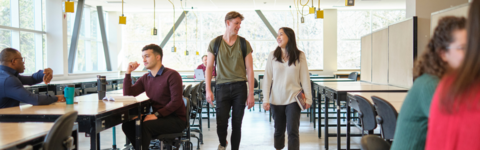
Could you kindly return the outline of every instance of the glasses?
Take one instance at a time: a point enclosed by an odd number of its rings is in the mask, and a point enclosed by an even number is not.
[[[447,47],[447,49],[452,50],[450,49],[461,50],[466,50],[466,47],[464,46],[449,46],[451,47]]]
[[[20,57],[22,58],[15,58],[11,60],[14,61],[17,59],[22,59],[22,62],[25,62],[25,57]]]

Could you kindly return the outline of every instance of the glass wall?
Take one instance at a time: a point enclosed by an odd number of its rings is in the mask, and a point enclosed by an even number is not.
[[[224,18],[227,11],[200,11],[196,12],[190,11],[180,25],[176,27],[175,40],[173,35],[162,49],[164,54],[163,63],[166,67],[173,68],[177,70],[192,70],[201,64],[201,56],[206,55],[209,43],[217,36],[224,34],[225,30]],[[160,45],[167,33],[171,30],[173,23],[181,15],[182,11],[176,11],[174,17],[172,12],[161,12],[156,14],[156,21],[155,25],[158,30],[158,36],[151,36],[151,30],[154,26],[153,13],[126,13],[129,23],[122,28],[122,49],[118,63],[122,65],[122,70],[126,70],[128,62],[133,61],[137,61],[141,64],[140,68],[143,68],[141,53],[141,49],[146,45],[152,43]],[[287,27],[294,28],[297,38],[298,48],[306,53],[309,69],[323,69],[323,20],[319,19],[314,19],[313,16],[305,16],[305,23],[298,23],[298,29],[295,20],[297,16],[293,16],[290,11],[263,11],[263,13],[277,33],[280,27]],[[253,49],[254,70],[264,70],[269,52],[273,51],[277,46],[276,38],[271,33],[255,11],[239,11],[245,18],[241,25],[239,35],[246,38],[250,43]],[[174,45],[174,40],[177,52],[172,52],[171,49]],[[195,55],[198,51],[199,55]],[[188,55],[185,54],[188,50]]]

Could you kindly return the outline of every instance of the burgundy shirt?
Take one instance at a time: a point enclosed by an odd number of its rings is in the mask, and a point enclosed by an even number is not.
[[[205,72],[207,67],[202,64],[201,64],[196,68],[198,69],[202,69],[204,73],[205,76]],[[216,76],[215,68],[214,70],[213,68],[212,75],[212,76]],[[197,78],[195,76],[194,74],[194,78]]]
[[[129,95],[136,96],[146,91],[146,93],[152,103],[153,112],[159,112],[160,116],[165,117],[170,115],[174,115],[186,121],[186,111],[185,104],[183,100],[183,84],[182,79],[179,73],[173,69],[162,67],[154,78],[151,73],[147,73],[138,79],[136,83],[132,87],[131,82],[131,74],[126,74],[124,80],[124,85],[123,89],[124,95]]]

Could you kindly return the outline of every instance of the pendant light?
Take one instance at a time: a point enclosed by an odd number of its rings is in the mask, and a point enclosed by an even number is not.
[[[119,24],[124,24],[125,26],[126,22],[126,17],[124,16],[124,12],[123,7],[124,9],[123,4],[124,6],[124,1],[122,0],[122,16],[119,17]]]
[[[153,0],[154,4],[154,8],[153,21],[154,22],[153,27],[151,34],[154,36],[158,35],[157,34],[157,29],[154,27],[156,27],[155,24],[155,18],[156,20],[155,15],[155,9],[156,3],[155,5],[155,0]]]
[[[171,48],[171,52],[176,52],[175,41],[175,30],[176,32],[175,27],[175,7],[173,3],[171,1],[171,0],[168,1],[172,4],[173,7],[173,19],[172,17],[173,21],[173,47]]]
[[[65,1],[65,12],[70,13],[74,13],[74,2],[69,0],[67,1]]]

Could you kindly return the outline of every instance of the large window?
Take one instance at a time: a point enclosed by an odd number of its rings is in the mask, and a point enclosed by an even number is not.
[[[45,1],[43,0],[0,0],[0,50],[9,47],[11,47],[19,50],[25,58],[25,68],[26,66],[25,74],[31,74],[47,66],[44,64],[45,54],[45,46],[44,17],[44,10],[43,12]]]
[[[367,10],[355,11],[349,10],[347,11],[338,11],[338,17],[337,22],[338,26],[337,31],[338,36],[337,57],[337,69],[360,69],[360,64],[361,36],[365,35],[379,29],[386,27],[390,24],[403,20],[405,17],[405,10]]]
[[[81,21],[81,25],[77,47],[76,55],[73,73],[83,72],[106,71],[106,64],[103,45],[102,40],[99,23],[98,14],[96,7],[92,7],[86,5],[85,4]],[[75,13],[68,13],[67,15],[68,45],[69,50],[74,26],[75,18]],[[104,12],[104,18],[106,18],[107,13]],[[107,21],[104,22],[107,23]]]
[[[213,12],[203,11],[197,11],[194,13],[190,11],[175,32],[175,42],[176,52],[171,51],[174,42],[173,35],[163,48],[164,55],[163,62],[166,67],[174,68],[178,70],[194,70],[201,62],[201,56],[207,54],[208,44],[217,36],[224,34],[225,30],[224,18],[227,11],[217,11]],[[125,71],[129,61],[142,61],[141,52],[141,48],[146,45],[151,43],[160,44],[164,38],[173,26],[173,22],[177,20],[182,13],[181,11],[177,11],[174,18],[172,12],[162,12],[156,14],[156,27],[158,30],[158,36],[153,36],[150,34],[153,27],[153,13],[129,13],[125,14],[128,19],[127,23],[122,30],[122,50],[120,54],[119,63]],[[313,16],[306,16],[304,25],[300,23],[298,28],[290,11],[262,11],[276,32],[281,27],[294,27],[297,37],[298,48],[306,53],[309,69],[323,69],[323,44],[322,40],[323,34],[323,20],[319,20],[313,19]],[[239,35],[245,37],[250,43],[253,49],[254,69],[259,70],[265,69],[266,62],[269,52],[273,51],[277,46],[276,38],[271,33],[255,11],[238,11],[246,17],[242,23]],[[196,33],[196,22],[198,18],[198,30]],[[187,49],[188,55],[184,54]],[[199,55],[195,55],[198,50]],[[140,67],[143,68],[142,62]]]

